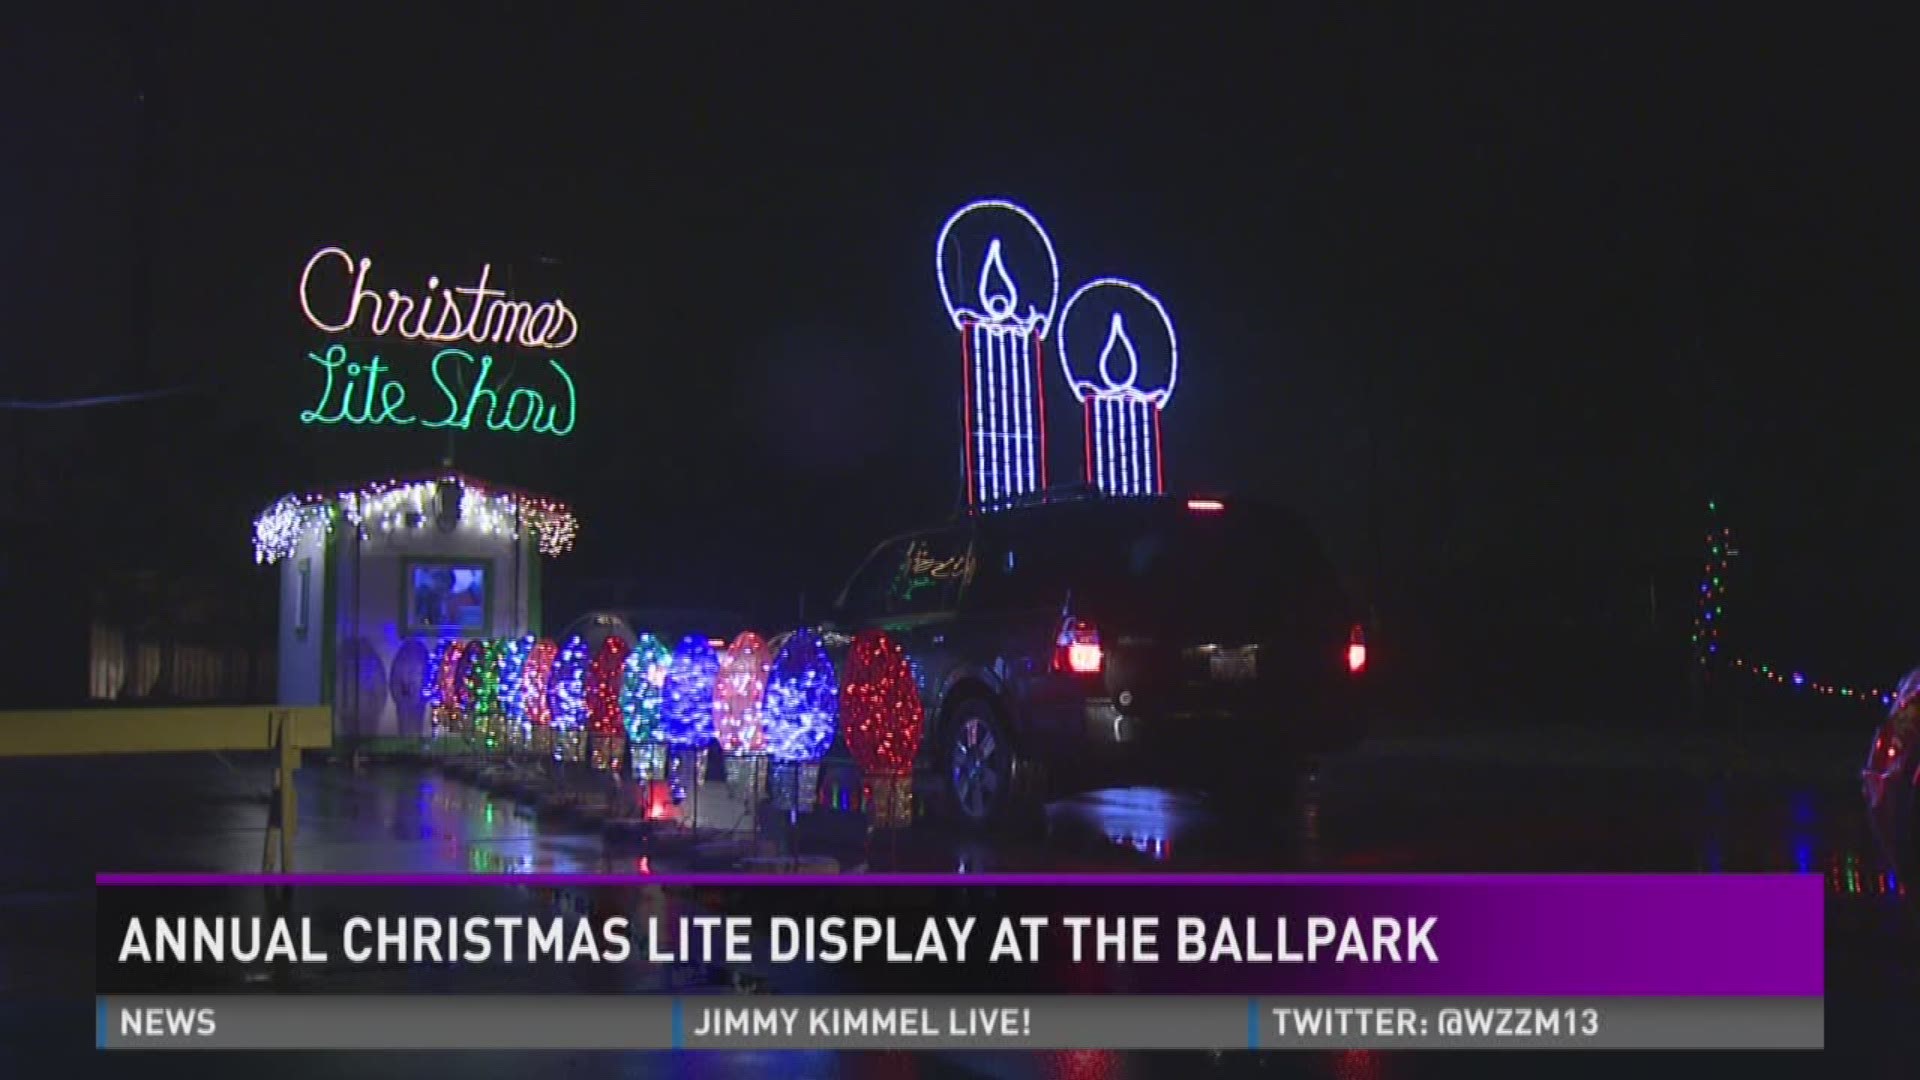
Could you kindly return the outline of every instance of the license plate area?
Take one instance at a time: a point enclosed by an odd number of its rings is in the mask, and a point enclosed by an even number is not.
[[[1253,648],[1243,650],[1218,651],[1208,656],[1209,674],[1212,680],[1218,682],[1248,682],[1258,678],[1257,654]]]

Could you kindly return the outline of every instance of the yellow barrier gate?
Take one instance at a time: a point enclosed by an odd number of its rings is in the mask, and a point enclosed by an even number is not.
[[[218,706],[202,707],[26,711],[0,712],[0,757],[75,756],[105,754],[213,751],[276,751],[276,776],[263,857],[263,869],[274,870],[289,872],[293,869],[293,843],[297,828],[297,808],[293,778],[302,751],[332,746],[332,712],[329,706]]]

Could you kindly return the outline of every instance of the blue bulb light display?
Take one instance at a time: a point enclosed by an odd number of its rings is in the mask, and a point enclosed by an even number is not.
[[[524,722],[527,718],[521,691],[524,667],[536,640],[532,635],[503,640],[499,661],[499,706],[509,721]]]
[[[587,669],[590,659],[590,649],[582,637],[575,635],[566,640],[555,658],[548,690],[548,700],[553,726],[560,730],[575,730],[585,726],[587,718],[585,683]]]
[[[769,667],[763,703],[763,720],[768,751],[777,762],[809,762],[819,760],[831,746],[837,729],[839,708],[839,687],[834,665],[818,633],[803,629],[785,637]]]
[[[623,677],[619,703],[622,720],[631,743],[641,743],[655,737],[660,719],[666,681],[673,653],[652,634],[643,632],[637,638],[623,666]]]
[[[703,747],[714,739],[714,695],[720,666],[719,657],[706,637],[688,634],[675,648],[664,679],[658,727],[659,738],[670,745],[684,747]]]

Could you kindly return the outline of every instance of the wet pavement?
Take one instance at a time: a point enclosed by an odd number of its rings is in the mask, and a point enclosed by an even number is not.
[[[1044,831],[974,841],[926,829],[874,841],[862,856],[876,867],[959,870],[1223,869],[1565,871],[1795,871],[1821,874],[1828,883],[1828,1046],[1908,1076],[1920,1019],[1920,926],[1906,885],[1882,870],[1861,812],[1855,772],[1865,736],[1745,742],[1731,751],[1722,740],[1555,733],[1375,742],[1328,763],[1264,823],[1218,816],[1204,802],[1154,788],[1103,792],[1054,805]],[[1327,1054],[1129,1055],[1098,1053],[975,1055],[835,1054],[478,1055],[93,1055],[90,1046],[92,975],[91,876],[98,870],[258,870],[262,857],[268,772],[263,761],[208,756],[0,761],[0,1002],[0,1077],[53,1051],[100,1075],[252,1076],[270,1068],[288,1076],[606,1076],[731,1075],[764,1068],[792,1076],[1002,1076],[1091,1077],[1244,1073],[1362,1078],[1412,1076],[1616,1072],[1628,1059],[1584,1056]],[[638,872],[668,868],[654,855],[610,848],[594,833],[547,826],[512,801],[435,772],[406,767],[311,768],[301,773],[298,868],[317,871]],[[1816,1070],[1815,1058],[1745,1056],[1743,1072],[1793,1076]]]

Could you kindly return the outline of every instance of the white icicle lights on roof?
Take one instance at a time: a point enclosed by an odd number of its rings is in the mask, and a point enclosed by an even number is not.
[[[370,532],[430,526],[442,484],[458,485],[460,527],[493,535],[518,537],[530,529],[542,554],[554,557],[571,550],[579,524],[569,506],[555,499],[504,489],[491,490],[469,477],[453,474],[438,477],[382,480],[354,489],[285,495],[254,520],[254,548],[257,563],[270,564],[290,555],[311,530],[331,530],[336,519]]]

